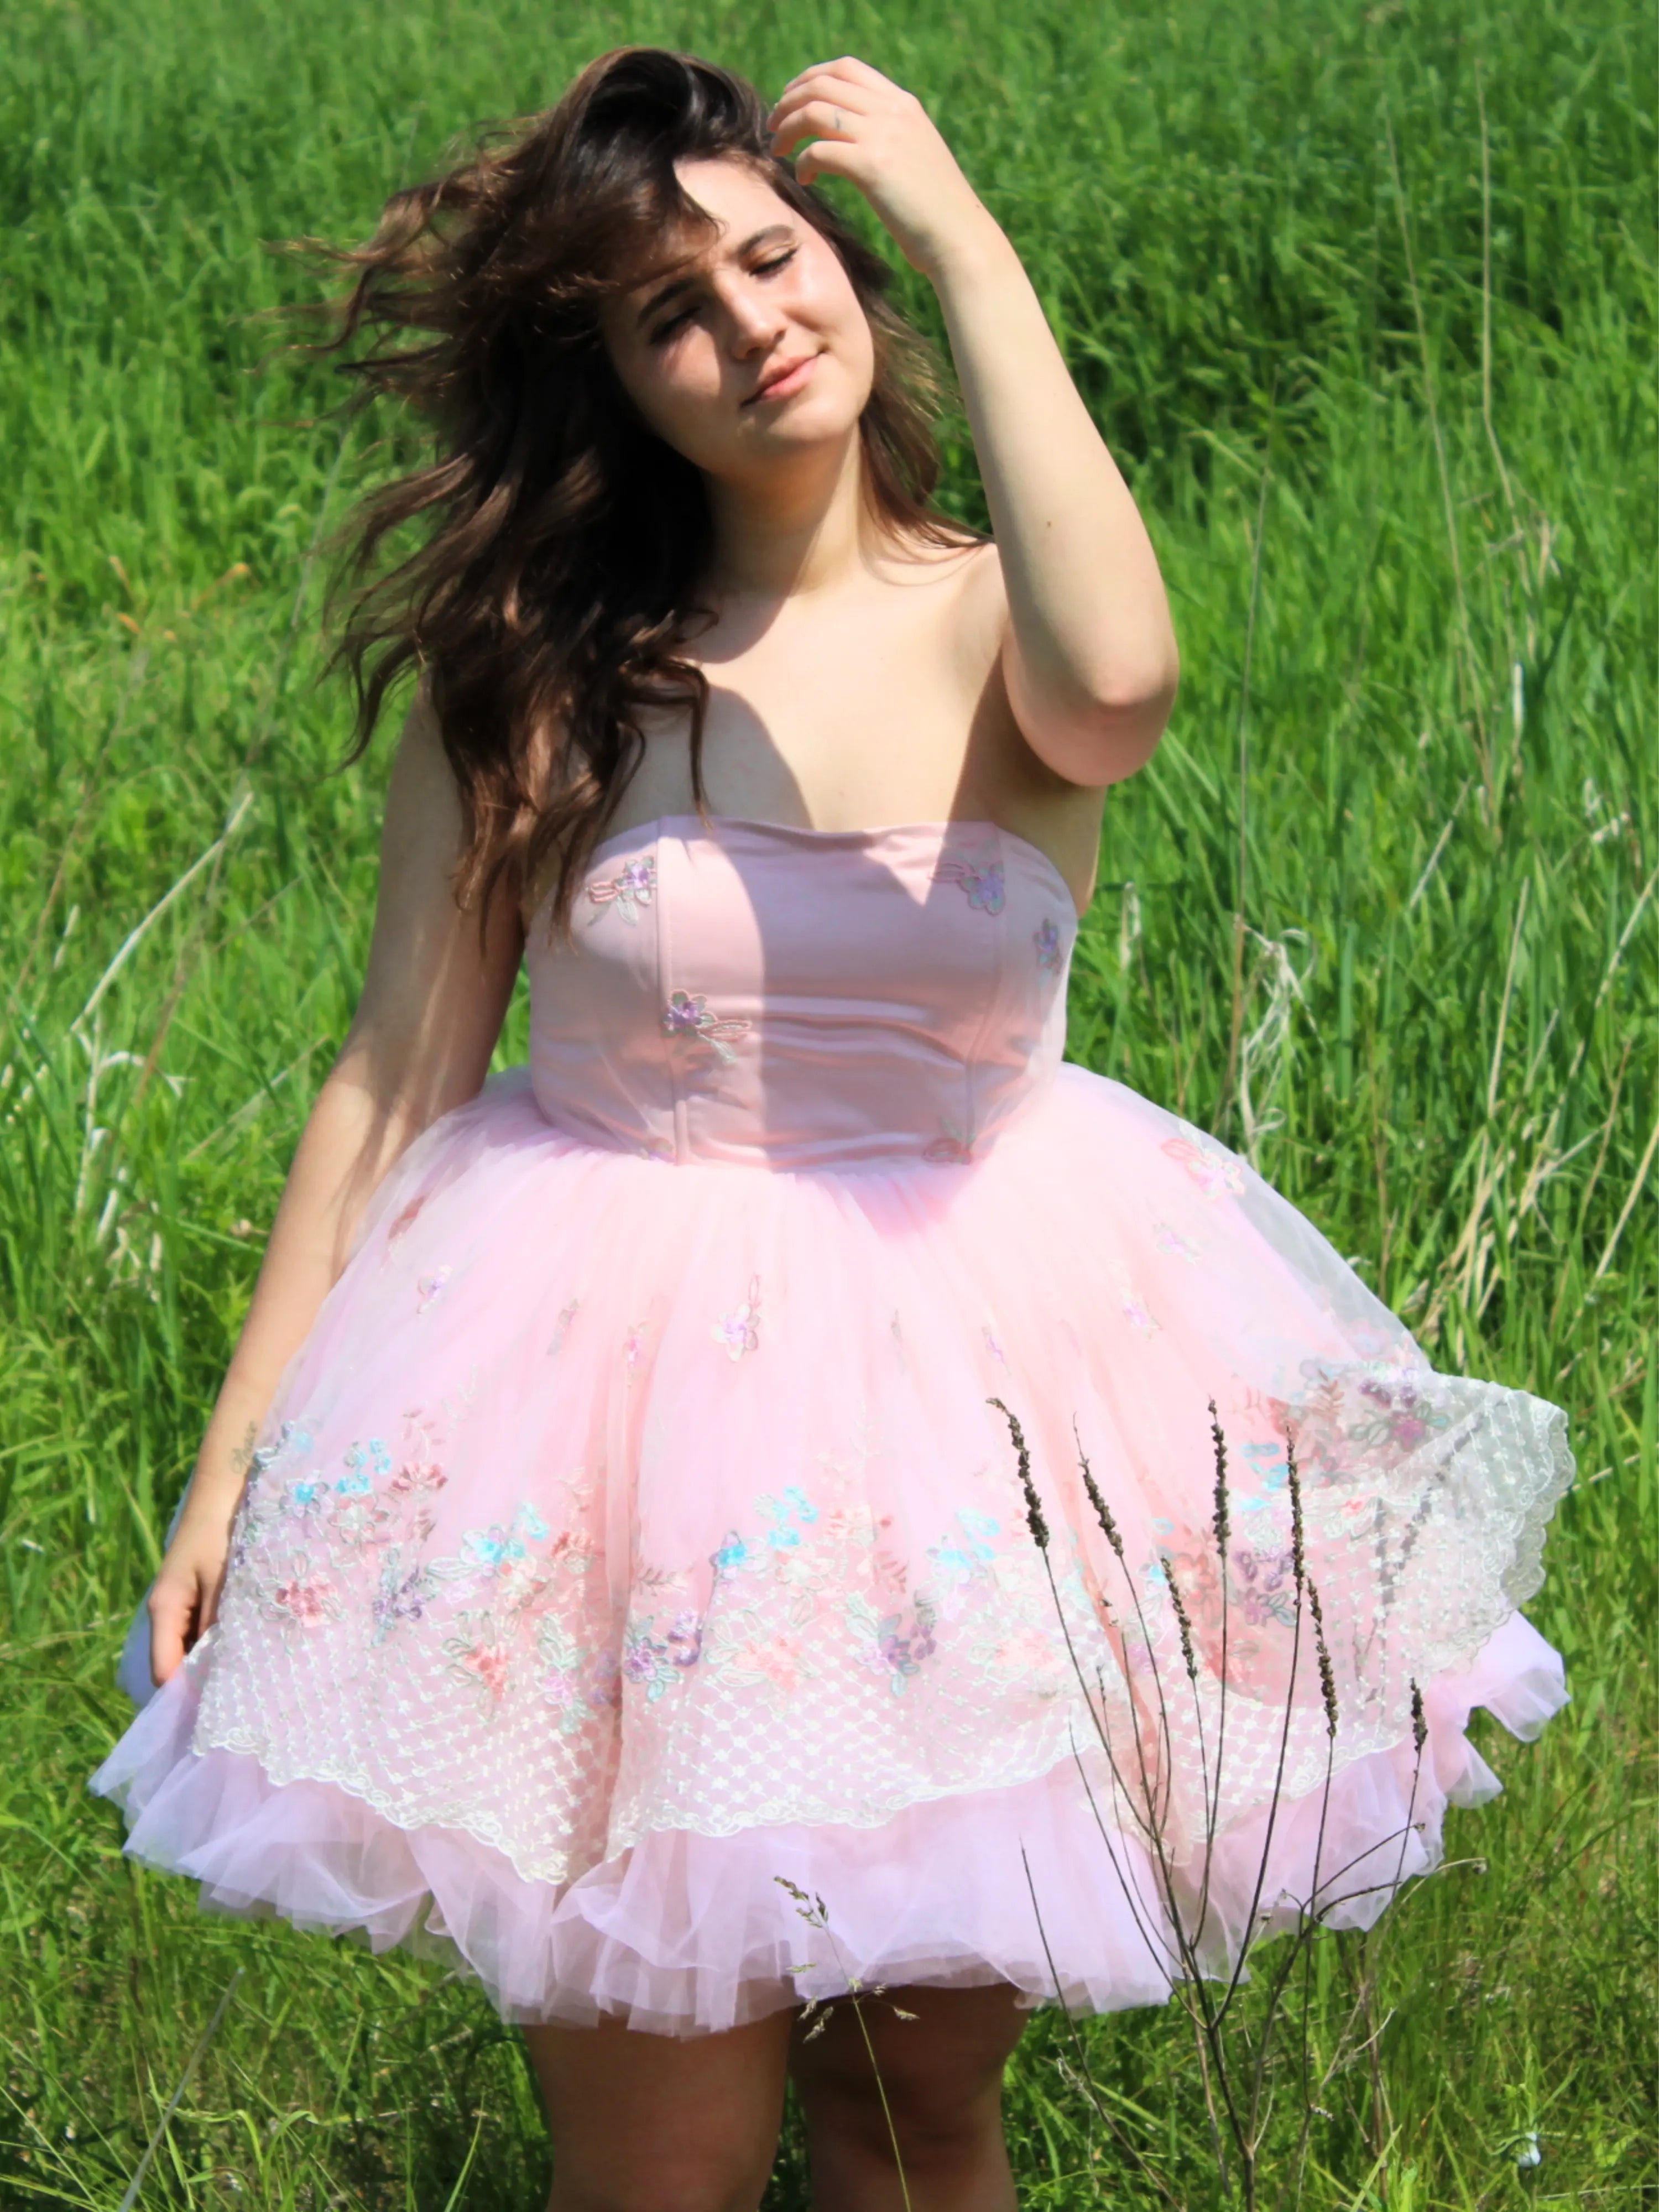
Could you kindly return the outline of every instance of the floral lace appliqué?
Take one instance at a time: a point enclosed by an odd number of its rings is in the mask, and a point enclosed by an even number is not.
[[[655,856],[649,855],[628,862],[614,877],[589,884],[586,896],[597,909],[614,904],[622,921],[629,927],[636,926],[640,909],[651,906],[654,899],[657,878]]]
[[[684,1609],[674,1615],[663,1633],[656,1634],[654,1614],[631,1620],[625,1633],[620,1669],[623,1680],[642,1688],[648,1702],[654,1703],[676,1685],[686,1671],[696,1665],[702,1654],[702,1618],[693,1609]]]
[[[959,854],[947,854],[937,863],[933,880],[957,884],[965,891],[969,908],[993,916],[1001,914],[1006,902],[1005,871],[1000,861],[980,862]]]
[[[747,1301],[715,1322],[710,1334],[734,1363],[759,1347],[758,1327],[761,1308],[761,1285],[757,1276],[750,1279]]]
[[[705,995],[676,990],[662,1010],[660,1019],[663,1034],[672,1040],[694,1037],[709,1045],[721,1064],[733,1064],[737,1057],[732,1043],[747,1035],[753,1024],[746,1019],[721,1019],[708,1008]]]
[[[860,1660],[872,1672],[885,1674],[893,1694],[902,1694],[908,1683],[935,1654],[937,1644],[933,1632],[939,1615],[933,1601],[919,1596],[910,1607],[880,1616],[861,1594],[855,1593],[847,1600],[846,1616],[860,1646]]]
[[[1195,1263],[1198,1255],[1198,1246],[1167,1222],[1160,1221],[1153,1224],[1153,1239],[1158,1249],[1173,1257],[1177,1257],[1189,1264]]]
[[[1162,1152],[1182,1165],[1207,1200],[1226,1194],[1241,1195],[1244,1188],[1243,1167],[1238,1158],[1205,1133],[1189,1128],[1183,1135],[1164,1140],[1161,1146]]]
[[[1061,940],[1059,927],[1053,919],[1046,919],[1034,934],[1033,939],[1038,967],[1048,973],[1058,974],[1062,963]]]

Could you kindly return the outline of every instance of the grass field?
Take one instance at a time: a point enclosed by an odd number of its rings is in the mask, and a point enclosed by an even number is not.
[[[1079,955],[1072,1051],[1249,1149],[1449,1364],[1546,1394],[1571,1412],[1579,1475],[1530,1610],[1565,1653],[1575,1702],[1534,1747],[1480,1737],[1507,1795],[1481,1814],[1451,1816],[1451,1858],[1374,1936],[1316,1947],[1309,2033],[1322,2070],[1308,2204],[1461,2210],[1654,2202],[1655,836],[1653,20],[1605,0],[1177,0],[1170,8],[11,0],[0,55],[0,2203],[118,2209],[193,2050],[232,1991],[156,2150],[143,2204],[537,2212],[546,2148],[517,2046],[475,1992],[282,1929],[201,1918],[185,1886],[144,1875],[118,1857],[118,1821],[83,1783],[123,1721],[110,1669],[190,1464],[301,1119],[348,1021],[374,891],[379,764],[329,777],[346,720],[314,681],[320,572],[308,553],[387,461],[309,373],[255,370],[274,335],[249,319],[309,280],[261,242],[306,231],[354,234],[387,189],[475,120],[544,104],[589,53],[628,38],[691,46],[775,86],[808,59],[849,48],[909,82],[1021,247],[1165,558],[1182,639],[1184,694],[1153,765],[1113,797],[1102,882]],[[1046,2015],[1016,2062],[1010,2101],[1024,2201],[1033,2208],[1212,2200],[1191,2038],[1175,2016],[1132,2014],[1089,2027],[1088,2064],[1142,2154],[1127,2166],[1094,2118]],[[951,434],[951,501],[974,512],[977,493],[960,433]],[[806,2203],[792,2136],[768,2204]]]

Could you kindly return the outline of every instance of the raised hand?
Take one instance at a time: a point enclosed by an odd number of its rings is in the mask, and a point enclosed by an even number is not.
[[[794,165],[798,179],[807,185],[823,174],[847,178],[861,190],[913,267],[936,278],[956,243],[970,241],[995,225],[919,100],[862,60],[845,57],[807,69],[787,84],[770,116],[774,152],[782,157],[805,143]]]

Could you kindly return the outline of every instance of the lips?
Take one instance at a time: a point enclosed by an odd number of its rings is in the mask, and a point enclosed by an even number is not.
[[[817,356],[807,355],[781,363],[743,404],[748,407],[767,400],[788,397],[805,386]]]

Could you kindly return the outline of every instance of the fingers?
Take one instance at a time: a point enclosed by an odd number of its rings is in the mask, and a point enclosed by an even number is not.
[[[847,126],[874,118],[885,111],[916,106],[912,95],[862,62],[850,57],[803,70],[785,87],[769,118],[776,152],[781,153],[809,135],[845,139],[855,134]]]
[[[830,100],[812,99],[790,108],[786,113],[781,107],[773,124],[773,149],[775,154],[785,156],[806,138],[854,142],[861,117],[850,106],[839,105]]]
[[[855,57],[843,56],[833,61],[812,64],[788,82],[780,97],[780,102],[813,77],[832,78],[850,88],[860,88],[866,92],[885,90],[897,94],[902,89],[880,72]]]
[[[869,193],[869,180],[866,161],[856,149],[833,139],[818,137],[804,149],[794,161],[794,173],[799,185],[811,186],[823,176],[841,177]]]
[[[197,1579],[174,1579],[162,1575],[152,1588],[148,1601],[150,1626],[150,1672],[156,1686],[163,1686],[178,1669],[192,1644],[210,1623],[210,1604],[205,1603]]]

